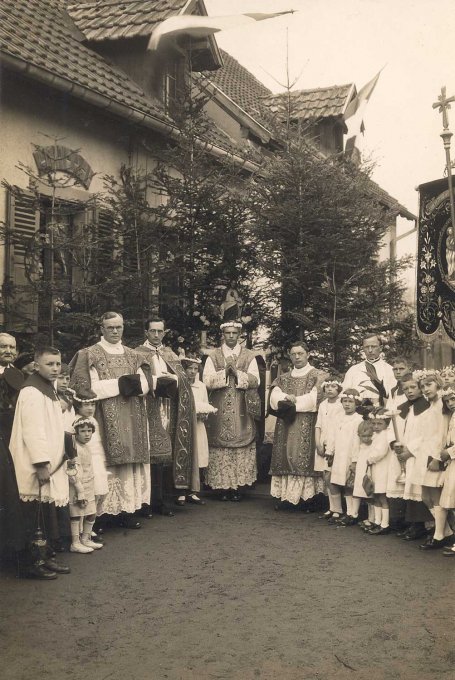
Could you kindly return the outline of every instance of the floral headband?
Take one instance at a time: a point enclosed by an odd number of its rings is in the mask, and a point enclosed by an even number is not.
[[[340,400],[344,399],[342,398],[347,398],[352,399],[359,403],[362,403],[362,399],[359,394],[355,394],[350,391],[342,391],[340,395]]]
[[[440,374],[450,374],[455,376],[455,366],[453,365],[447,365],[441,369]]]
[[[418,382],[422,380],[430,377],[439,376],[440,372],[436,369],[420,369],[412,372],[412,378]]]
[[[392,417],[390,413],[375,414],[374,412],[370,412],[367,417],[372,420],[384,420],[382,421],[388,420]]]
[[[241,329],[243,328],[243,324],[241,322],[235,321],[231,321],[233,322],[225,322],[220,325],[220,329],[222,330],[228,327],[232,327],[234,328]]]
[[[341,388],[343,387],[342,383],[337,380],[333,379],[329,380],[326,380],[322,383],[321,388],[322,389],[323,389],[328,386],[336,386]]]
[[[445,389],[442,390],[441,393],[440,392],[442,398],[448,398],[454,396],[455,398],[455,384],[454,386],[450,386]]]
[[[191,358],[186,356],[181,358],[181,361],[184,362],[199,364],[203,363],[202,362],[201,359],[197,358]]]
[[[81,427],[85,425],[90,425],[94,432],[95,426],[92,420],[83,417],[75,420],[72,425],[74,429]]]

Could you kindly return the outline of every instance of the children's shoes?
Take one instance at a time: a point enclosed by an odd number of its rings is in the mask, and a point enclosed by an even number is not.
[[[103,544],[94,542],[91,538],[81,538],[81,544],[86,547],[91,548],[93,552],[93,550],[101,549],[103,546]]]
[[[73,542],[70,547],[70,552],[85,554],[91,553],[95,551],[94,550],[93,548],[83,544],[81,541],[77,542],[78,543]]]

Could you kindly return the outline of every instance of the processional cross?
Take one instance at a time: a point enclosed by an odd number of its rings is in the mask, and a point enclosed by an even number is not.
[[[437,102],[433,103],[432,107],[439,110],[443,117],[443,131],[440,135],[443,141],[446,157],[446,167],[448,178],[448,182],[450,205],[452,228],[455,228],[455,211],[454,194],[452,180],[452,170],[450,154],[450,148],[451,138],[453,133],[449,130],[448,111],[452,102],[455,102],[455,96],[449,97],[446,96],[446,88],[444,85],[441,89],[441,94],[438,98]]]

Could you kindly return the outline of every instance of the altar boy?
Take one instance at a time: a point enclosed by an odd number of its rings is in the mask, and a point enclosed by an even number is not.
[[[29,541],[32,543],[37,523],[39,500],[44,518],[41,522],[41,528],[47,528],[47,538],[57,538],[52,529],[56,527],[56,517],[55,508],[63,508],[68,505],[69,495],[69,486],[64,457],[64,428],[62,411],[59,399],[55,389],[55,382],[61,370],[61,358],[59,350],[52,347],[44,347],[35,351],[35,373],[27,378],[21,390],[18,398],[10,443],[10,448],[14,463],[20,499],[22,500]],[[39,554],[35,551],[32,562],[26,566],[24,575],[45,580],[57,578],[57,573],[69,573],[69,569],[49,557],[50,551],[43,551]]]

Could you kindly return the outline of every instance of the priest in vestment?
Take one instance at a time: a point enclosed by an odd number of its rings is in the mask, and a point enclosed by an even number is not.
[[[371,334],[364,337],[362,346],[365,356],[365,360],[350,367],[346,373],[343,385],[343,389],[356,389],[359,393],[362,399],[371,399],[375,405],[385,406],[392,389],[397,382],[391,365],[381,358],[382,345],[377,335]]]
[[[235,321],[228,321],[220,325],[224,338],[221,347],[211,351],[206,361],[203,373],[203,380],[209,392],[210,403],[219,410],[208,418],[206,427],[209,445],[209,463],[206,472],[206,481],[212,488],[221,490],[221,499],[236,501],[241,500],[237,488],[251,484],[257,479],[256,445],[256,426],[255,419],[260,419],[261,409],[258,388],[260,380],[258,366],[254,353],[240,344],[239,339],[242,323]]]
[[[173,486],[178,490],[200,491],[198,466],[195,460],[196,415],[191,385],[178,357],[171,349],[163,345],[163,339],[166,331],[165,320],[158,318],[151,318],[146,321],[145,328],[146,341],[135,350],[146,358],[150,365],[156,386],[149,394],[147,399],[152,477],[152,496],[150,502],[153,511],[165,516],[174,516],[164,501],[164,470],[172,466]]]
[[[79,351],[71,362],[71,387],[80,395],[89,397],[95,393],[97,401],[96,416],[106,455],[109,491],[104,498],[99,514],[122,515],[122,523],[129,528],[140,528],[140,523],[130,516],[150,499],[150,459],[147,424],[147,415],[144,397],[152,386],[150,366],[143,356],[122,344],[124,325],[122,316],[115,312],[107,312],[101,318],[101,340],[94,345]]]
[[[279,376],[274,382],[270,394],[270,412],[277,417],[271,459],[271,495],[282,502],[286,501],[296,505],[302,500],[306,501],[325,491],[322,473],[315,471],[315,429],[317,406],[320,399],[323,375],[308,363],[308,346],[303,342],[297,342],[290,349],[289,355],[293,366],[292,370]]]

